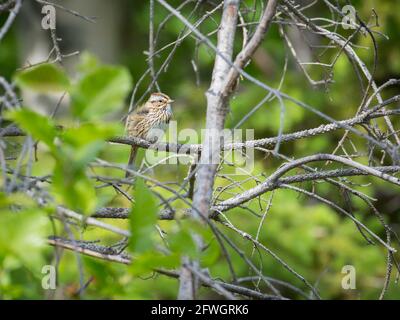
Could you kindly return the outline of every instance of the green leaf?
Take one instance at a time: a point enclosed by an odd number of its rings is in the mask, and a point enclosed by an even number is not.
[[[130,91],[132,82],[131,77],[127,69],[123,67],[108,66],[104,66],[98,68],[84,76],[74,87],[71,93],[73,114],[84,119],[97,119],[103,117],[103,116],[117,111],[123,107],[125,98]]]
[[[207,246],[207,249],[202,252],[201,253],[201,265],[204,267],[210,267],[214,265],[218,260],[220,256],[220,247],[216,240],[212,242]]]
[[[138,276],[152,271],[157,268],[174,269],[180,265],[181,257],[179,254],[175,253],[168,255],[164,255],[159,252],[155,251],[147,251],[149,252],[142,253],[136,256],[135,257],[134,263],[131,264],[129,271],[134,275]]]
[[[151,250],[154,246],[153,242],[155,227],[157,220],[157,208],[155,200],[152,194],[148,189],[142,179],[137,179],[135,187],[134,198],[135,203],[134,204],[130,216],[130,227],[132,235],[130,239],[129,249],[134,253],[147,251]]]
[[[194,234],[188,229],[181,226],[180,230],[175,233],[169,235],[168,239],[169,247],[172,252],[177,253],[184,255],[187,255],[193,258],[196,258],[198,252],[196,244],[193,238]]]
[[[54,147],[54,140],[57,134],[57,130],[53,122],[49,118],[39,114],[29,109],[24,108],[20,109],[11,111],[6,114],[7,119],[14,121],[18,126],[36,139],[41,140],[51,148]]]
[[[48,224],[48,220],[46,216],[42,211],[34,209],[19,211],[14,212],[6,210],[0,212],[0,223],[1,227],[0,238],[0,252],[5,254],[7,256],[14,256],[33,272],[33,270],[40,270],[44,263],[43,251],[46,247],[45,238]]]
[[[74,167],[76,170],[83,169],[87,166],[87,164],[95,159],[106,144],[106,142],[102,141],[95,141],[91,143],[81,147],[74,148],[64,147],[63,150],[67,154],[67,158],[71,160],[70,165]]]
[[[0,210],[3,209],[7,209],[12,205],[19,205],[17,206],[21,208],[24,207],[29,208],[33,208],[37,206],[35,201],[29,196],[25,193],[21,192],[17,192],[9,194],[6,194],[2,192],[0,192]]]
[[[122,134],[123,130],[122,126],[118,123],[95,123],[86,123],[82,124],[78,127],[69,128],[63,131],[61,136],[63,141],[64,142],[74,147],[79,147],[84,146],[97,141],[103,141],[114,136]]]
[[[50,64],[46,63],[17,72],[15,78],[17,85],[24,88],[43,93],[52,92],[58,92],[67,91],[69,87],[70,83],[68,78],[65,72],[59,67],[54,64]]]
[[[57,161],[54,172],[52,188],[53,194],[57,201],[75,211],[85,214],[90,214],[94,212],[97,204],[97,198],[93,182],[87,177],[83,168],[76,169],[74,165],[68,159]]]
[[[122,127],[118,124],[109,123],[105,124],[99,123],[85,123],[77,127],[69,128],[64,130],[60,135],[61,144],[57,149],[55,156],[56,160],[56,166],[54,170],[53,185],[53,193],[56,199],[61,203],[76,211],[86,214],[93,213],[98,203],[97,197],[93,182],[86,176],[86,170],[88,163],[95,159],[106,144],[106,139],[116,135],[122,131]]]
[[[64,154],[64,157],[71,159],[71,164],[77,168],[82,168],[97,157],[99,153],[105,145],[108,138],[121,134],[123,130],[122,126],[119,124],[107,123],[109,124],[91,123],[86,123],[78,127],[66,129],[61,136],[63,143],[62,150]]]
[[[77,66],[77,70],[83,73],[88,73],[95,70],[95,69],[99,67],[99,60],[92,54],[86,51],[80,55],[80,60],[78,65]]]

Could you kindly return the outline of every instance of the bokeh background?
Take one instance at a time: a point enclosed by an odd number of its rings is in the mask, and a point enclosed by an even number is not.
[[[385,252],[380,246],[367,244],[352,222],[329,207],[288,190],[277,190],[273,196],[273,202],[260,235],[260,241],[282,257],[295,269],[319,289],[324,299],[376,299],[383,285],[385,271]],[[96,23],[91,23],[57,9],[57,33],[63,54],[78,51],[82,53],[64,59],[63,66],[72,82],[79,76],[79,66],[92,63],[121,66],[130,72],[133,88],[147,69],[146,54],[149,49],[149,1],[68,0],[61,3],[85,15],[96,17]],[[58,289],[50,293],[42,289],[40,269],[43,263],[55,264],[53,249],[45,245],[30,247],[32,233],[47,235],[51,233],[51,226],[33,214],[30,219],[9,222],[5,219],[0,226],[0,298],[11,299],[79,298],[79,270],[75,254],[65,251],[58,266]],[[345,119],[353,116],[362,98],[357,76],[352,66],[344,56],[340,57],[333,70],[333,83],[314,87],[309,83],[289,52],[279,33],[277,25],[273,24],[263,44],[246,71],[274,87],[279,87],[287,57],[287,68],[281,90],[336,119]],[[174,117],[178,124],[178,129],[191,128],[200,131],[204,127],[206,107],[205,92],[209,86],[214,58],[213,52],[190,35],[177,48],[166,70],[161,72],[158,82],[162,90],[174,99]],[[81,265],[86,280],[92,279],[80,299],[176,299],[178,281],[148,272],[139,276],[128,267],[82,256]],[[18,68],[45,60],[52,46],[49,32],[41,28],[41,6],[34,1],[25,1],[23,9],[12,28],[0,43],[0,75],[12,81]],[[378,86],[392,78],[400,78],[400,2],[385,0],[352,1],[361,19],[375,23],[371,8],[378,14],[379,27],[373,28],[388,37],[377,35],[378,61],[375,77]],[[374,203],[394,231],[399,231],[400,196],[398,189],[376,179],[363,177],[352,179],[358,189],[378,200]],[[337,132],[282,145],[280,152],[288,156],[300,157],[316,153],[332,153],[344,131]],[[259,88],[243,80],[231,103],[226,127],[233,128],[243,116],[264,97],[265,93]],[[271,101],[258,110],[241,128],[255,129],[255,138],[275,136],[279,129],[280,108],[276,101]],[[232,233],[226,232],[251,257],[267,276],[283,280],[303,288],[303,284],[272,259],[255,252],[250,244]],[[317,126],[324,123],[321,118],[287,102],[284,129],[287,133]],[[24,103],[42,114],[48,114],[60,95],[20,90]],[[352,198],[351,206],[355,215],[383,238],[385,234],[376,219],[364,203]],[[256,234],[260,219],[243,210],[235,209],[228,213],[230,219],[248,233]],[[182,181],[187,171],[187,165],[165,165],[155,169],[151,174],[162,181]],[[174,41],[183,28],[183,24],[173,17],[165,25],[159,35],[156,50]],[[216,252],[202,263],[216,277],[229,278],[228,269],[220,253]],[[356,51],[371,70],[373,64],[373,52],[371,38],[359,34],[353,41],[361,47]],[[314,60],[314,52],[307,46],[304,37],[293,28],[285,28],[305,62]],[[111,145],[103,150],[101,156],[111,162],[125,163],[130,149],[126,146]],[[100,203],[110,206],[129,206],[128,201],[111,190],[99,190],[97,194]],[[281,161],[256,153],[255,172],[268,174],[280,165]],[[356,290],[344,290],[341,286],[343,265],[353,265],[357,271]],[[322,183],[315,186],[319,193],[343,207],[347,204],[341,191]],[[34,163],[33,172],[37,175],[46,175],[55,163],[43,149],[40,161]],[[74,121],[67,96],[56,116],[57,123],[67,125]],[[80,234],[86,239],[101,239],[105,244],[115,241],[108,233],[88,228]],[[233,253],[232,258],[238,275],[242,277],[252,275],[247,265]],[[205,34],[216,29],[220,18],[218,13],[200,25],[199,29]],[[204,1],[189,19],[194,22],[214,6],[211,2]],[[395,282],[395,270],[387,296],[391,299],[400,299],[400,287]],[[327,78],[327,69],[311,66],[308,71],[317,81]],[[331,16],[322,4],[317,4],[306,12],[311,16]],[[117,122],[128,111],[130,95],[126,95],[124,108],[106,119]],[[168,12],[156,3],[154,18],[156,28]],[[167,58],[170,48],[154,56],[156,71]],[[146,92],[151,79],[147,76],[138,87],[136,99]],[[171,230],[177,228],[174,222],[159,222],[162,229]],[[202,288],[200,298],[217,298],[213,292]],[[185,16],[189,16],[195,4],[190,3],[180,10]],[[398,86],[384,91],[383,96],[388,97],[398,93]],[[338,51],[328,51],[320,58],[326,62]],[[237,32],[236,53],[241,47],[241,33]],[[9,152],[18,152],[18,137]],[[365,151],[365,143],[355,139],[355,144]],[[0,25],[4,24],[7,14],[1,13]],[[288,290],[289,297],[304,298]],[[257,203],[251,203],[250,208],[260,211]],[[217,185],[222,186],[228,182],[218,178]],[[310,37],[308,41],[316,43],[321,40]],[[103,170],[104,174],[116,174],[111,170]],[[125,226],[124,222],[116,221],[114,225]],[[169,1],[176,7],[181,1]],[[340,31],[345,36],[352,31]],[[243,1],[250,7],[252,1]]]

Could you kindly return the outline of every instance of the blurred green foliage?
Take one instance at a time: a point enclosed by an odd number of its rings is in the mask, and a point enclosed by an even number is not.
[[[116,113],[121,116],[127,109],[130,91],[148,67],[144,53],[148,48],[148,3],[129,2],[129,17],[124,36],[128,37],[118,66],[104,64],[91,54],[82,53],[74,75],[53,64],[46,64],[16,72],[18,52],[16,29],[12,29],[0,45],[0,73],[9,79],[14,78],[19,89],[33,90],[47,95],[59,90],[69,92],[71,110],[64,118],[50,119],[26,108],[7,114],[8,119],[14,121],[39,142],[39,160],[33,163],[33,174],[39,176],[53,174],[52,195],[58,203],[87,215],[102,206],[128,207],[130,203],[111,188],[97,188],[103,182],[90,180],[89,175],[123,177],[123,172],[114,168],[87,167],[98,156],[110,162],[124,163],[128,157],[129,147],[105,144],[105,139],[122,133],[122,127],[113,117]],[[273,193],[273,202],[264,222],[258,239],[313,284],[317,284],[323,298],[377,298],[384,282],[386,254],[380,245],[370,246],[357,230],[354,224],[333,209],[288,190],[279,190]],[[112,221],[113,225],[128,229],[133,233],[129,249],[134,262],[130,267],[83,256],[84,278],[94,277],[82,297],[89,299],[175,299],[178,287],[177,280],[152,273],[152,268],[173,268],[179,266],[182,256],[198,258],[214,277],[231,280],[225,258],[218,243],[208,228],[193,221],[158,221],[159,226],[167,235],[169,253],[161,254],[156,248],[161,241],[154,226],[159,202],[139,178],[133,193],[135,201],[129,221]],[[47,298],[50,294],[41,288],[41,269],[44,264],[54,264],[54,251],[44,243],[45,237],[55,231],[48,218],[55,208],[36,206],[28,195],[0,193],[0,298]],[[160,74],[159,83],[163,91],[175,99],[174,116],[178,123],[178,129],[193,128],[200,131],[205,121],[205,93],[209,84],[215,55],[203,45],[197,46],[195,39],[189,37],[177,49],[167,71]],[[334,84],[315,88],[308,83],[293,59],[289,56],[288,69],[284,76],[283,91],[337,119],[344,119],[354,114],[362,99],[357,78],[351,65],[344,57],[339,58],[333,71]],[[389,36],[389,40],[376,34],[379,51],[375,77],[379,85],[391,78],[400,77],[400,52],[397,44],[400,40],[400,3],[392,1],[353,1],[362,19],[370,20],[372,7],[379,15],[379,31]],[[255,58],[246,71],[272,86],[279,87],[287,50],[274,24]],[[398,232],[400,199],[396,189],[375,179],[360,177],[353,180],[362,191],[378,200],[375,205]],[[221,226],[216,226],[239,246],[267,276],[286,281],[305,290],[305,285],[269,256],[253,248],[251,243]],[[76,254],[64,251],[58,265],[58,287],[55,298],[78,298],[79,272]],[[264,91],[243,80],[232,102],[226,126],[231,128],[266,95]],[[241,127],[255,129],[256,138],[276,135],[279,129],[280,107],[276,100],[267,103]],[[312,138],[283,145],[279,152],[299,157],[318,152],[332,152],[344,132],[336,132],[331,135]],[[290,103],[286,103],[284,133],[319,126],[322,119]],[[255,237],[261,219],[238,207],[225,214],[231,222]],[[353,213],[384,239],[383,229],[367,206],[358,199],[352,199]],[[162,181],[182,181],[188,171],[186,166],[165,165],[155,169],[153,174]],[[76,234],[86,240],[102,239],[103,244],[113,244],[118,240],[105,231],[82,225]],[[174,41],[184,25],[171,18],[160,34],[158,48]],[[357,290],[342,290],[342,267],[347,264],[354,265],[357,271]],[[301,186],[314,189],[342,207],[347,204],[338,190],[323,184]],[[268,174],[282,163],[259,153],[257,157],[254,172]],[[357,36],[353,42],[371,48],[356,51],[371,69],[374,60],[369,37]],[[238,277],[255,275],[235,251],[227,248]],[[204,33],[217,29],[218,21],[210,19],[201,24],[200,30]],[[400,298],[400,288],[392,280],[387,297],[393,299]],[[193,236],[201,234],[208,249],[199,253]],[[316,80],[327,75],[321,67],[309,67],[309,71]],[[158,6],[154,16],[156,27],[168,13]],[[155,64],[158,68],[167,57],[169,50],[164,50],[155,57]],[[190,20],[194,22],[211,8],[205,3]],[[137,98],[144,93],[152,79],[146,78],[138,88]],[[213,292],[202,288],[200,298],[214,298]],[[281,292],[295,299],[303,296],[283,288]],[[248,205],[251,210],[263,214],[255,200]],[[329,50],[321,57],[327,61],[334,57],[335,52]],[[216,182],[217,187],[224,187],[230,182],[219,177]],[[238,31],[235,51],[240,50],[242,33]],[[309,13],[330,16],[329,12],[318,12],[318,5]],[[364,142],[353,139],[359,150],[365,150]],[[193,8],[188,6],[180,11],[187,17]],[[69,128],[60,132],[55,124],[64,124]],[[250,181],[241,186],[247,188],[256,185]],[[164,196],[171,195],[160,188],[159,193]],[[193,62],[197,66],[198,74],[193,69]],[[229,192],[240,192],[238,187]],[[176,6],[179,1],[169,1]],[[253,285],[258,281],[245,283]]]
[[[39,92],[46,93],[54,91],[54,92],[67,91],[69,87],[69,79],[62,69],[53,64],[46,63],[21,71],[17,72],[16,77],[16,82],[21,88],[25,88]]]

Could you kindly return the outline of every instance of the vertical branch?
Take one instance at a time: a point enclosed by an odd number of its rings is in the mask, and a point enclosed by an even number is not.
[[[276,13],[277,5],[278,0],[269,0],[254,34],[250,40],[237,56],[234,63],[235,68],[231,68],[229,74],[228,74],[224,90],[224,95],[232,94],[236,83],[239,76],[239,70],[244,68],[250,60],[253,55],[260,45],[263,40]]]
[[[238,79],[240,69],[244,68],[249,61],[256,50],[262,42],[276,12],[277,4],[278,0],[269,0],[261,18],[258,26],[253,36],[236,58],[232,68],[228,63],[232,58],[232,51],[239,5],[237,1],[229,1],[225,3],[223,15],[218,36],[218,42],[217,49],[223,56],[217,55],[215,62],[212,80],[210,87],[207,93],[207,114],[206,129],[197,178],[197,189],[194,198],[193,207],[198,209],[203,216],[207,216],[209,210],[217,164],[219,163],[219,148],[221,141],[221,132],[224,128],[224,124],[229,98],[233,92]]]
[[[207,100],[206,130],[198,169],[196,190],[194,196],[193,207],[197,209],[200,214],[207,218],[210,204],[215,175],[220,156],[221,133],[224,127],[225,119],[227,112],[227,107],[228,99],[221,94],[224,88],[225,79],[230,67],[226,60],[231,61],[232,59],[234,40],[237,22],[239,4],[239,0],[228,0],[224,2],[223,12],[218,35],[218,40],[217,49],[224,56],[216,55],[211,84],[206,94]]]
[[[190,267],[194,263],[193,267],[198,268],[198,262],[191,262],[188,257],[182,257],[182,265],[180,274],[179,279],[179,285],[178,300],[192,300],[196,299],[196,292],[198,288],[199,283],[196,275],[192,271]]]
[[[149,19],[150,20],[149,25],[149,49],[148,56],[149,54],[148,62],[151,75],[152,79],[152,84],[156,85],[156,89],[160,92],[161,91],[157,81],[157,78],[155,73],[154,64],[154,43],[155,45],[154,38],[154,0],[150,0]],[[151,88],[152,90],[152,85],[151,86],[150,90]]]

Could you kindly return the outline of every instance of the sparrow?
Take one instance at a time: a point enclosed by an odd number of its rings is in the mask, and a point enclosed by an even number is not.
[[[151,94],[148,100],[141,106],[136,109],[127,116],[126,123],[126,131],[128,137],[136,137],[151,141],[157,141],[160,137],[160,133],[164,132],[167,127],[169,122],[172,117],[172,111],[171,104],[174,100],[171,99],[165,94],[157,92]],[[138,148],[138,146],[132,146],[127,168],[131,167],[135,160]],[[125,177],[129,177],[129,173],[127,172]]]

